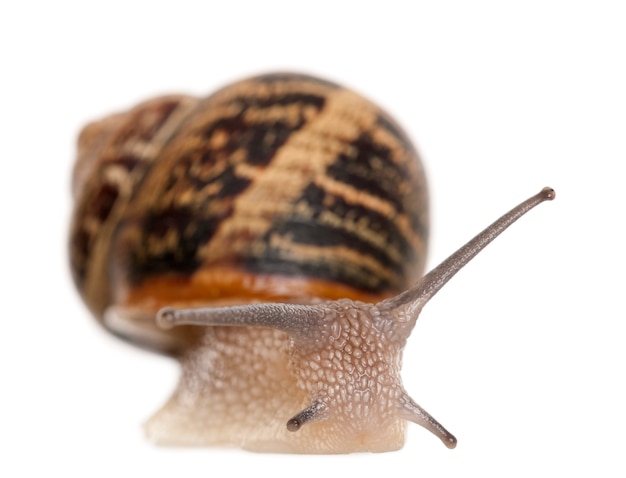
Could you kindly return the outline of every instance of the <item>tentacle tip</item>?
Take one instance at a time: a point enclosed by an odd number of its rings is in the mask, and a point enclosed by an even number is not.
[[[442,439],[442,441],[447,448],[450,449],[454,449],[457,445],[457,440],[454,436],[450,435]]]
[[[556,194],[555,190],[549,187],[545,187],[541,190],[540,194],[543,200],[554,200],[556,196]]]
[[[162,329],[167,330],[172,329],[176,324],[176,316],[174,308],[163,308],[157,312],[156,318],[156,322],[158,326]]]
[[[293,432],[294,432],[298,431],[301,427],[302,423],[296,418],[292,418],[287,422],[286,426],[288,431]]]

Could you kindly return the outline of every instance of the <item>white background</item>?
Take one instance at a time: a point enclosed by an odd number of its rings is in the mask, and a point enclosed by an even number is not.
[[[363,476],[624,476],[625,404],[624,218],[623,165],[626,155],[626,14],[618,1],[430,2],[293,2],[265,0],[256,2],[107,2],[100,5],[58,0],[0,6],[0,78],[2,307],[0,337],[0,475],[5,476],[180,476],[338,476],[339,472]],[[428,169],[432,195],[432,266],[514,204],[548,184],[557,190],[557,200],[540,206],[503,235],[460,274],[425,309],[406,350],[403,377],[410,394],[460,439],[452,452],[420,427],[410,425],[406,447],[397,453],[326,456],[258,455],[237,450],[156,448],[144,440],[140,425],[168,396],[177,381],[177,364],[132,348],[103,333],[82,305],[68,277],[66,243],[71,204],[69,182],[76,136],[82,123],[162,92],[207,93],[239,77],[278,69],[308,72],[348,85],[385,106],[414,137]]]

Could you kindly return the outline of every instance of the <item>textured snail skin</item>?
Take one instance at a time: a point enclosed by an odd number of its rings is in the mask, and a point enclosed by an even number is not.
[[[147,423],[148,435],[161,443],[176,429],[176,443],[212,445],[225,442],[256,450],[309,453],[343,453],[357,451],[386,451],[400,448],[404,441],[405,422],[400,402],[406,395],[400,381],[401,352],[412,324],[381,315],[376,306],[345,299],[316,306],[307,320],[291,310],[293,306],[278,303],[276,314],[286,324],[274,325],[291,330],[290,334],[273,330],[237,327],[235,336],[232,329],[221,327],[209,328],[203,339],[203,344],[185,358],[183,379],[177,393],[163,410]],[[311,404],[311,397],[315,397],[315,418],[300,429],[295,424],[296,433],[290,432],[276,411],[302,411]],[[230,363],[229,370],[215,370],[210,363]],[[224,313],[242,317],[236,308],[225,308]],[[251,312],[255,316],[263,315],[263,306]]]
[[[340,453],[395,450],[403,446],[407,420],[422,425],[453,449],[457,440],[408,396],[402,385],[400,370],[404,345],[424,304],[464,265],[513,222],[536,205],[555,196],[549,187],[513,209],[420,280],[426,252],[428,224],[427,190],[423,167],[406,135],[385,112],[362,97],[325,80],[294,74],[269,74],[234,83],[204,99],[180,95],[161,97],[89,125],[81,132],[73,182],[76,203],[70,234],[70,259],[75,283],[88,307],[108,331],[137,345],[176,357],[182,365],[182,378],[172,398],[145,424],[148,437],[157,444],[235,446],[257,451],[307,453]]]
[[[322,308],[316,333],[292,339],[285,333],[263,328],[237,327],[238,333],[226,327],[209,328],[200,345],[183,359],[183,376],[178,390],[170,402],[147,423],[146,428],[149,437],[160,443],[203,445],[229,444],[258,451],[313,453],[344,453],[358,451],[386,451],[400,448],[404,441],[405,422],[396,403],[404,393],[399,378],[401,352],[404,340],[400,337],[394,342],[379,333],[372,323],[373,306],[364,304],[356,310],[348,300],[330,304]],[[310,405],[312,395],[321,405],[315,420],[293,432],[286,427],[287,418]],[[228,371],[213,365],[228,362]]]

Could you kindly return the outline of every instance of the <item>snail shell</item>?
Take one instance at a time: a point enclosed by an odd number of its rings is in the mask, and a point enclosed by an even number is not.
[[[307,76],[274,74],[254,78],[231,85],[204,99],[176,96],[160,98],[88,126],[81,133],[73,186],[77,203],[71,237],[72,269],[76,283],[91,311],[124,336],[119,314],[132,321],[130,309],[138,310],[135,319],[141,323],[142,311],[156,312],[159,307],[173,304],[244,303],[252,301],[353,298],[374,301],[403,290],[423,273],[428,223],[427,191],[424,173],[413,146],[389,116],[359,95],[330,83]],[[140,326],[151,330],[132,338],[153,347],[170,349],[177,346],[156,328],[153,317]],[[107,317],[106,311],[114,305],[117,312]]]
[[[70,235],[70,258],[74,280],[87,306],[109,331],[142,346],[176,356],[184,368],[181,383],[171,399],[146,425],[148,435],[157,443],[199,445],[229,444],[255,450],[318,453],[394,450],[402,446],[407,419],[425,426],[452,448],[457,441],[405,393],[400,380],[401,351],[424,303],[468,260],[527,209],[555,195],[546,189],[503,217],[498,229],[446,266],[420,280],[425,260],[428,225],[427,188],[422,164],[406,135],[384,111],[357,94],[332,83],[305,75],[269,74],[234,83],[208,97],[170,96],[158,98],[86,126],[80,136],[72,187],[76,203]]]

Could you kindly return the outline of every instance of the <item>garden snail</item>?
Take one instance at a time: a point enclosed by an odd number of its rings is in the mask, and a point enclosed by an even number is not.
[[[149,348],[179,357],[183,371],[179,387],[167,404],[146,423],[147,435],[157,443],[199,445],[225,444],[253,450],[310,453],[337,453],[396,450],[403,445],[406,420],[423,425],[452,449],[457,440],[404,392],[400,376],[401,352],[423,306],[453,275],[508,226],[540,202],[555,198],[548,187],[510,211],[422,279],[428,229],[427,187],[421,162],[406,135],[385,112],[355,93],[323,80],[297,74],[269,74],[237,82],[203,99],[186,96],[163,96],[86,126],[80,134],[72,191],[76,202],[70,234],[70,258],[74,281],[91,312],[114,334]]]

